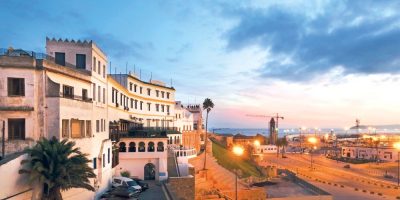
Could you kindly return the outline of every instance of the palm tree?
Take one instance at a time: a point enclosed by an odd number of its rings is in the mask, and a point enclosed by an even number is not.
[[[204,158],[204,164],[203,169],[206,169],[206,156],[207,148],[208,132],[207,128],[208,126],[208,117],[209,113],[214,106],[214,104],[211,99],[207,98],[206,98],[203,103],[203,109],[207,111],[206,120],[206,125],[205,132],[206,130],[205,137],[205,147],[204,151],[205,149]]]
[[[25,167],[18,172],[21,174],[28,174],[30,183],[35,184],[40,183],[43,187],[43,193],[41,199],[52,200],[61,200],[62,198],[61,191],[68,190],[72,188],[84,188],[91,191],[95,190],[93,186],[90,183],[89,178],[96,178],[92,168],[87,165],[91,161],[86,158],[87,155],[82,153],[79,148],[75,148],[75,142],[69,141],[65,139],[61,141],[54,137],[51,139],[41,138],[34,147],[33,147],[24,151],[29,155],[29,158],[20,163]]]
[[[282,155],[282,159],[284,156],[285,147],[289,144],[288,143],[286,139],[286,137],[284,137],[282,138],[277,139],[276,145],[277,147],[277,157],[279,157],[279,147],[282,147],[281,153]]]

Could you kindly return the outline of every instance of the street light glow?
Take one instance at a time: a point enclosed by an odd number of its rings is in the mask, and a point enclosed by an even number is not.
[[[397,149],[398,150],[400,150],[400,142],[397,142],[393,144],[393,147]]]
[[[313,144],[317,143],[317,138],[313,137],[309,137],[311,138],[308,138],[308,142]]]
[[[238,156],[239,156],[243,155],[244,149],[242,147],[238,146],[234,146],[233,149],[233,153]]]
[[[260,147],[260,142],[257,140],[255,140],[254,143],[254,145],[258,147],[259,145]]]

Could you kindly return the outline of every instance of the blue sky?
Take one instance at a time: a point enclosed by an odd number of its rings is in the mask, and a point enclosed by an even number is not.
[[[12,47],[44,52],[45,37],[77,39],[92,39],[103,49],[118,72],[124,72],[127,62],[130,70],[141,69],[145,80],[153,72],[153,79],[159,79],[168,83],[172,82],[177,91],[177,98],[185,102],[199,102],[206,97],[212,98],[216,106],[210,118],[211,127],[266,127],[266,120],[246,117],[245,114],[271,114],[279,112],[285,116],[282,127],[332,127],[353,126],[355,118],[360,118],[363,124],[399,124],[400,96],[397,91],[400,85],[400,3],[396,1],[228,1],[118,1],[112,3],[108,1],[2,1],[0,8],[2,23],[0,27],[0,47]]]

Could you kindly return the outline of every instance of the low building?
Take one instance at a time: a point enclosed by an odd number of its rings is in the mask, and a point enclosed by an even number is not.
[[[276,154],[278,150],[277,146],[275,145],[254,145],[255,147],[254,152],[255,150],[255,154],[265,154],[274,153]]]
[[[349,146],[345,146],[341,148],[341,156],[345,158],[359,159],[376,160],[392,162],[394,162],[398,160],[398,150],[394,148],[390,147],[369,147]]]
[[[129,171],[131,176],[140,178],[144,180],[155,180],[160,181],[168,179],[167,162],[167,150],[166,148],[168,139],[165,132],[163,133],[161,132],[156,134],[150,134],[146,133],[142,134],[135,133],[129,134],[122,136],[117,144],[119,148],[119,164],[117,172]]]

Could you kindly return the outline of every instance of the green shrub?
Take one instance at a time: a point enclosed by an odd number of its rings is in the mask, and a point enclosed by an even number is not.
[[[122,177],[126,177],[129,178],[130,176],[130,172],[128,171],[123,171],[120,173]]]

